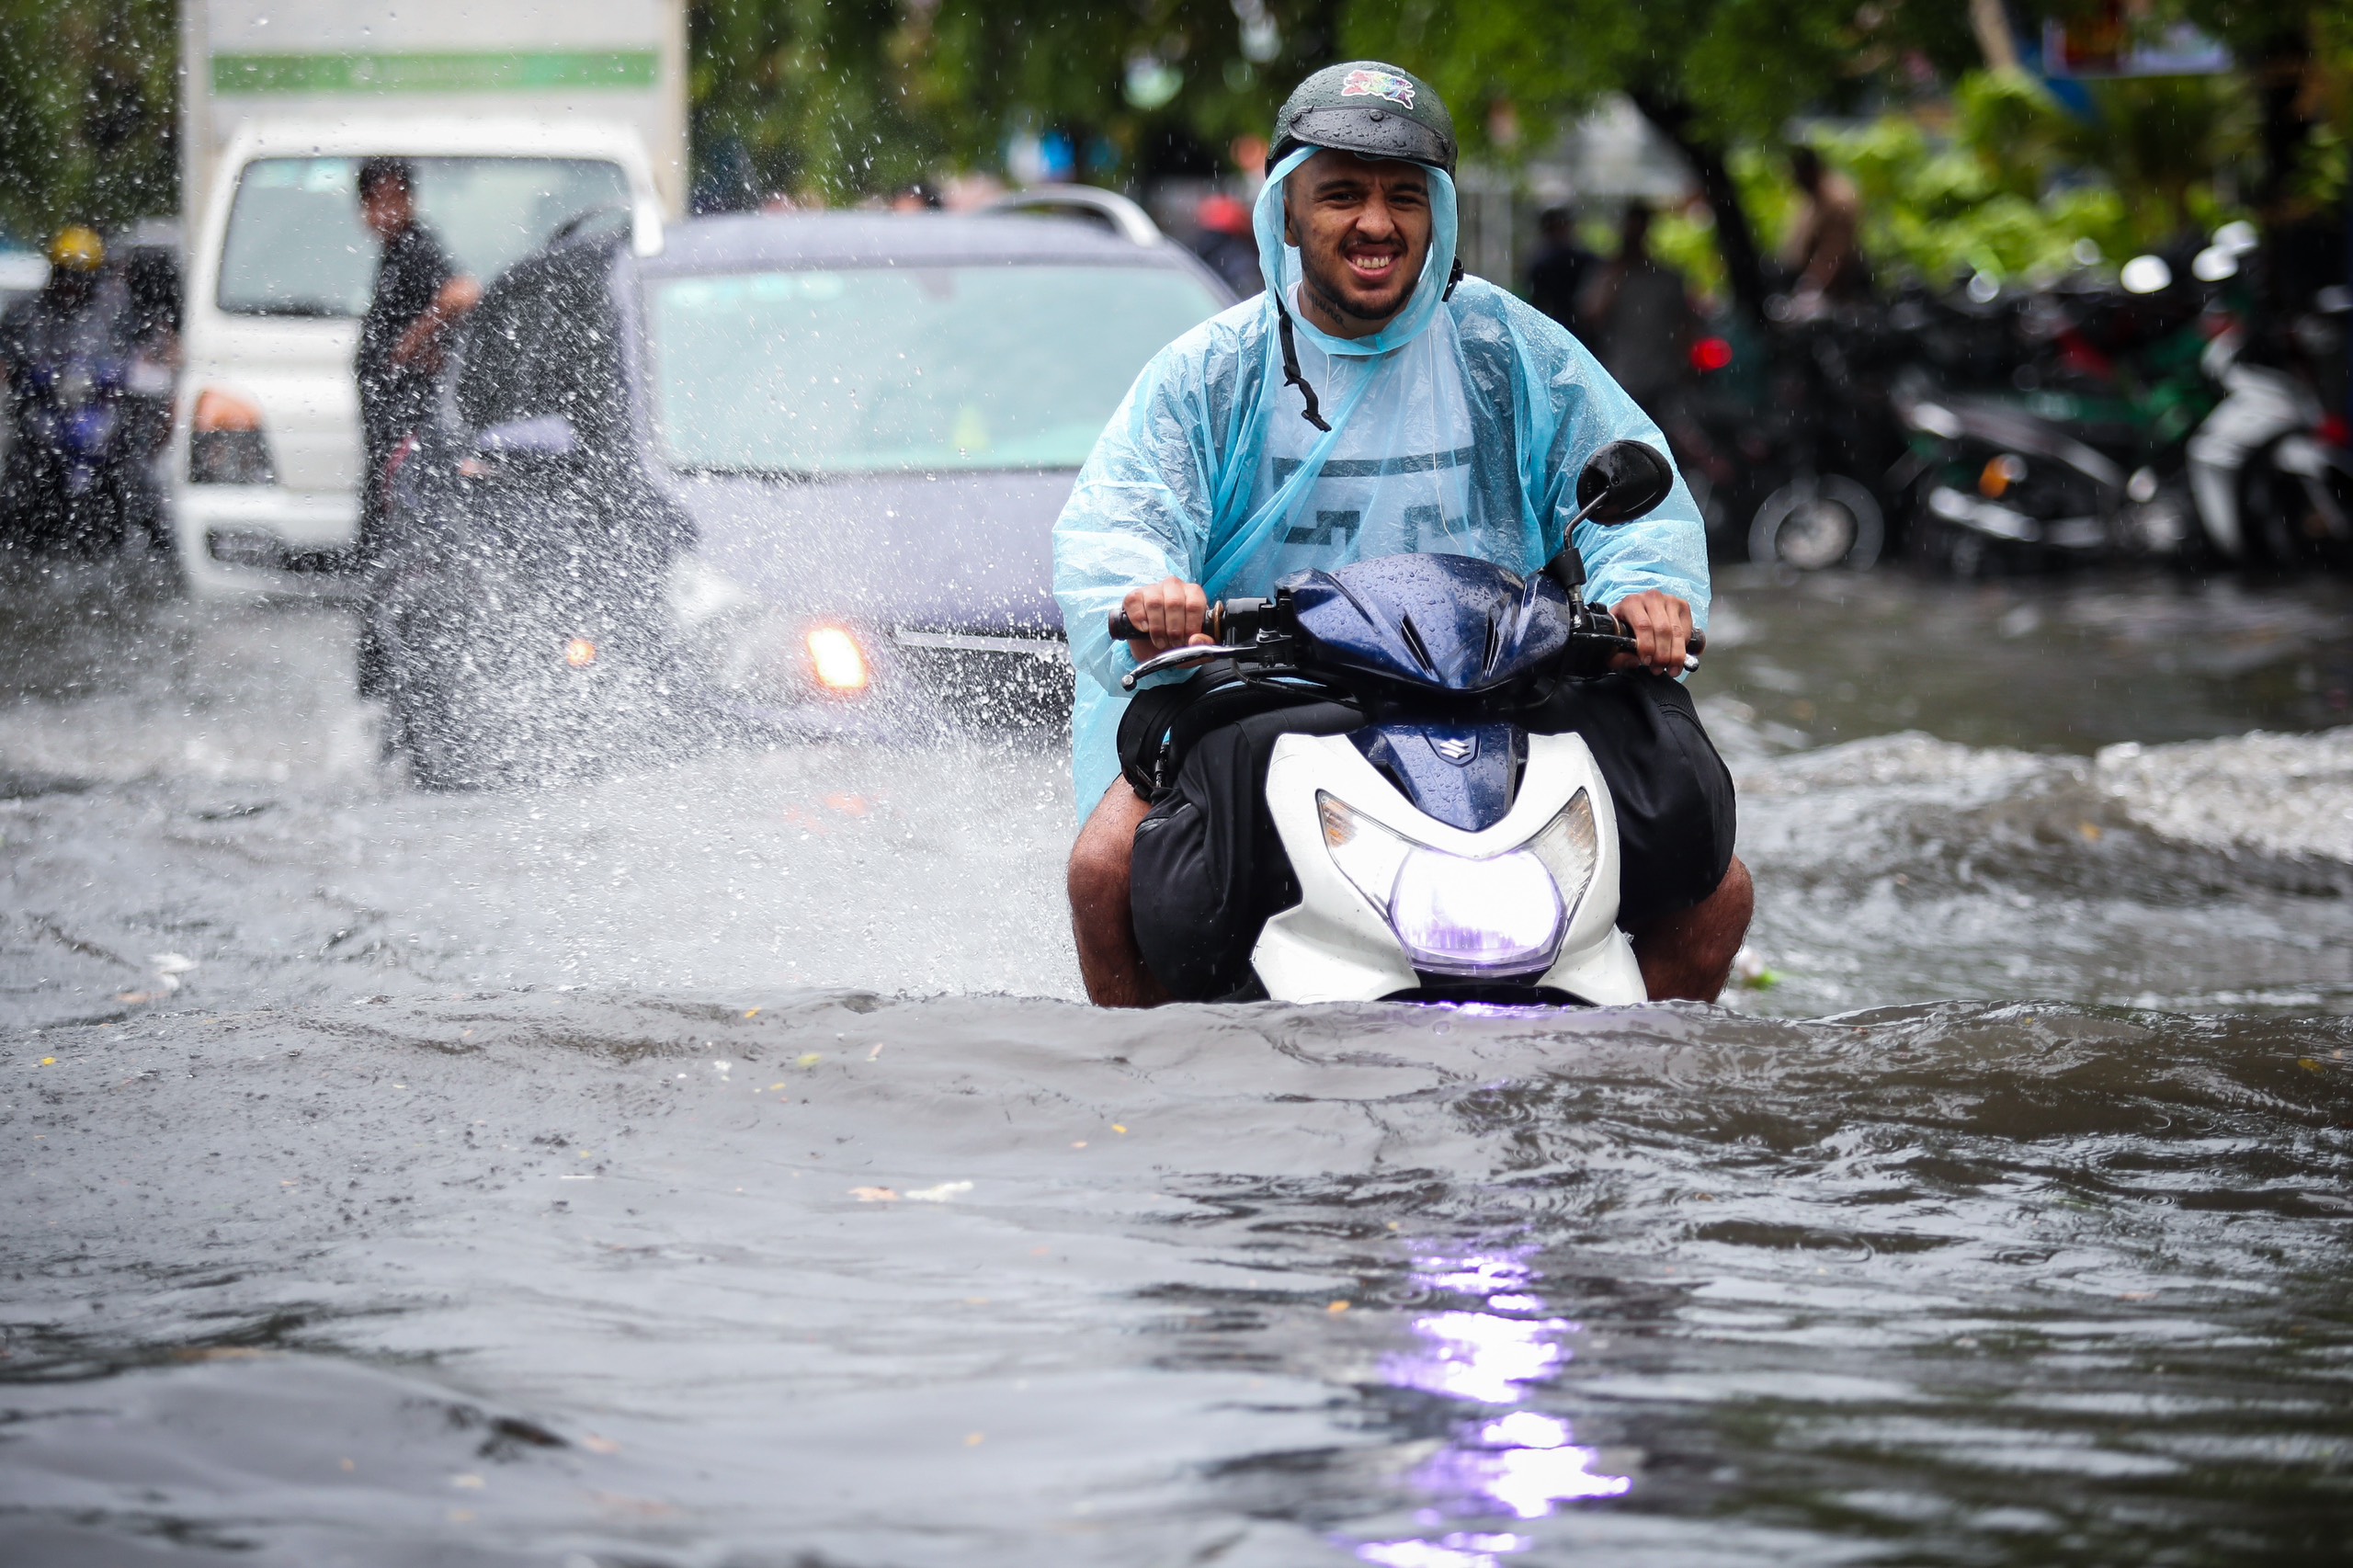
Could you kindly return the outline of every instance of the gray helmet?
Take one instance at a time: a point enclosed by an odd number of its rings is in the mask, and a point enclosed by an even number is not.
[[[1309,145],[1353,152],[1367,157],[1409,161],[1454,173],[1459,149],[1450,115],[1430,85],[1396,67],[1373,61],[1357,61],[1327,67],[1310,75],[1296,87],[1277,115],[1268,169],[1296,149]]]

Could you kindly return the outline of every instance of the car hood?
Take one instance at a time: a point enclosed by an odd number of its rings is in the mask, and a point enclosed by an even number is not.
[[[695,560],[765,606],[786,612],[854,619],[871,624],[977,632],[1059,631],[1062,619],[1052,596],[1051,529],[1076,476],[1071,470],[790,480],[735,475],[695,475],[679,479],[671,494],[698,529]]]

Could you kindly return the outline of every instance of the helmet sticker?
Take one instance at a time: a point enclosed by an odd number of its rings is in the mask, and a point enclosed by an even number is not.
[[[1394,102],[1406,108],[1414,107],[1415,85],[1403,75],[1379,70],[1357,69],[1349,72],[1343,84],[1341,93],[1343,97],[1378,97]]]

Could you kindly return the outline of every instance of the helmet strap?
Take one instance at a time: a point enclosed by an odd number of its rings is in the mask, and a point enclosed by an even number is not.
[[[1279,333],[1282,355],[1285,385],[1299,387],[1304,403],[1302,417],[1320,431],[1329,432],[1331,427],[1321,415],[1317,394],[1302,372],[1297,357],[1293,323],[1278,292],[1274,300],[1279,318]]]

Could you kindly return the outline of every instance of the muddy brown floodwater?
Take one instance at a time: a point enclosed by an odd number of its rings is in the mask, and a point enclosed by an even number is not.
[[[107,570],[52,567],[0,583],[0,1562],[30,1564],[543,1564],[550,1568],[1127,1564],[2339,1563],[2353,1519],[2353,597],[2332,584],[2187,586],[2161,579],[1959,587],[1905,578],[1725,583],[1701,710],[1738,774],[1766,985],[1725,1005],[1564,1013],[1256,1005],[1113,1017],[1082,1007],[1057,883],[1071,819],[1055,742],[647,755],[614,775],[479,795],[421,795],[377,759],[376,714],[351,696],[351,620],[334,608],[196,606]]]

